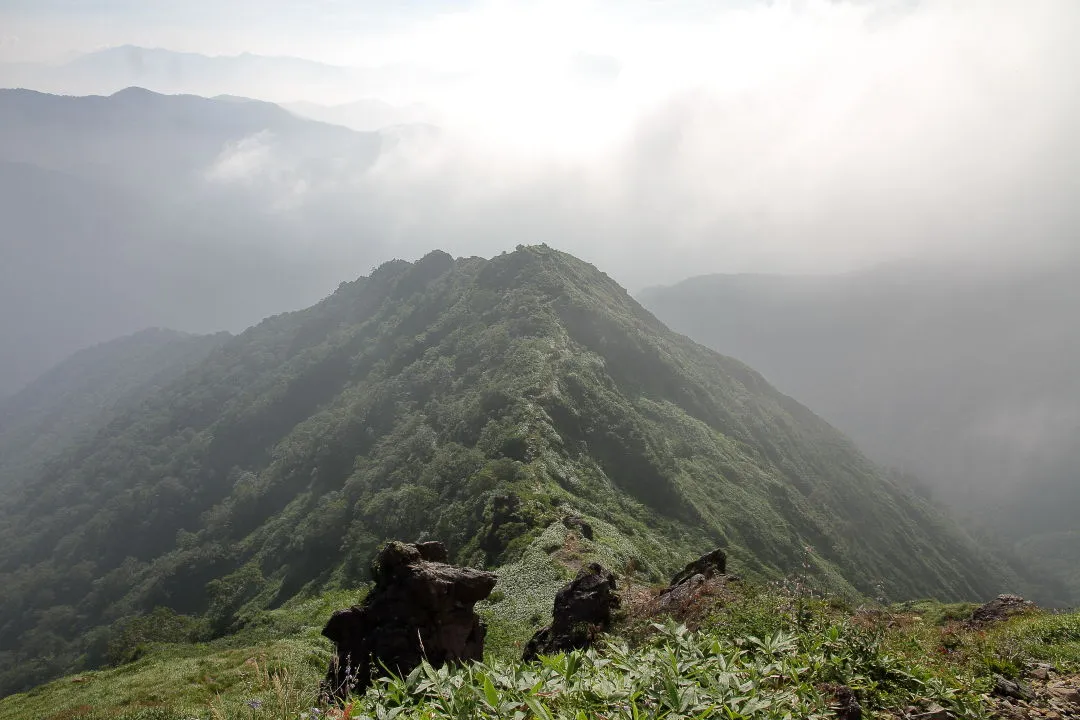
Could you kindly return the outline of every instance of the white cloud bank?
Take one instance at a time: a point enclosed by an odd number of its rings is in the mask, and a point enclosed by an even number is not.
[[[386,223],[378,231],[393,244],[420,252],[437,244],[459,253],[488,252],[523,242],[546,241],[594,260],[633,287],[711,271],[821,271],[929,254],[985,261],[1003,256],[1041,256],[1080,244],[1080,52],[1070,33],[1080,25],[1080,4],[1072,0],[1005,1],[805,2],[746,3],[735,9],[704,9],[692,18],[653,23],[651,14],[631,22],[596,5],[548,4],[527,9],[501,2],[441,19],[388,43],[401,57],[433,65],[443,58],[462,71],[461,81],[421,97],[444,112],[450,140],[419,152],[406,146],[366,177],[362,192],[380,197]],[[579,77],[572,60],[583,52],[612,59],[607,78]]]
[[[595,261],[632,288],[704,272],[828,270],[927,254],[976,258],[1038,256],[1080,245],[1080,46],[1072,38],[1080,24],[1077,0],[741,0],[725,3],[592,0],[482,1],[459,10],[412,12],[407,19],[372,21],[373,6],[312,1],[310,11],[290,13],[288,25],[273,22],[277,2],[266,2],[257,22],[200,36],[201,23],[180,23],[157,34],[143,17],[138,40],[187,43],[178,49],[217,52],[285,50],[322,61],[356,65],[389,103],[419,102],[436,109],[445,131],[437,142],[404,142],[344,185],[365,209],[363,235],[410,256],[438,246],[462,254],[493,252],[521,242],[545,241]],[[269,157],[257,138],[221,157],[213,177],[235,181]],[[343,192],[310,177],[301,194],[288,182],[289,208]],[[367,96],[369,87],[343,88],[339,103]],[[334,5],[333,33],[312,20]],[[298,90],[283,86],[275,100],[297,99]],[[379,67],[393,73],[393,82],[379,83]]]
[[[219,183],[232,183],[249,184],[271,171],[274,160],[272,156],[274,136],[267,130],[227,144],[206,173],[208,181]]]

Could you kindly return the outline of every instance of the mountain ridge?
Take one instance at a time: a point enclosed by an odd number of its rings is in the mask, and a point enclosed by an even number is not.
[[[799,397],[853,438],[870,456],[911,476],[923,492],[931,492],[973,523],[997,533],[1033,566],[1048,561],[1062,568],[1080,554],[1068,519],[1077,506],[1073,438],[1080,429],[1080,388],[1072,369],[1080,355],[1080,328],[1070,310],[1080,302],[1074,279],[1080,268],[1080,260],[1074,252],[1050,262],[1036,258],[1013,262],[1012,266],[896,265],[833,276],[706,276],[640,293],[640,299],[670,325],[717,349],[749,361],[779,387]],[[1069,550],[1021,552],[1028,536],[1034,539],[1053,532]],[[1054,601],[1067,604],[1080,597],[1075,573],[1052,572],[1059,577],[1072,576],[1072,592]],[[1050,547],[1046,537],[1031,546]]]
[[[0,636],[16,664],[3,667],[4,689],[16,688],[69,669],[99,664],[119,621],[160,606],[201,619],[216,634],[232,632],[256,612],[321,589],[351,587],[365,579],[372,550],[389,537],[442,539],[458,561],[530,572],[522,557],[547,558],[536,546],[567,512],[589,519],[611,562],[657,580],[702,550],[723,544],[739,573],[770,580],[798,571],[840,595],[983,597],[1022,582],[998,560],[987,556],[937,511],[884,476],[832,427],[767,384],[759,374],[666,328],[607,275],[569,255],[537,245],[484,260],[431,253],[416,262],[388,262],[305,310],[274,316],[213,348],[207,357],[101,429],[91,441],[70,447],[22,488],[0,520]],[[55,634],[62,618],[68,636]]]

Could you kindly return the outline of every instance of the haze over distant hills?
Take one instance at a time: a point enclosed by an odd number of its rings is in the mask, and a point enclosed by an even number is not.
[[[364,205],[364,178],[386,148],[401,141],[401,134],[362,133],[297,117],[274,104],[185,96],[164,96],[133,87],[108,97],[60,97],[22,90],[0,90],[0,211],[5,237],[0,252],[0,390],[12,391],[78,348],[155,325],[199,332],[241,328],[269,314],[308,304],[330,292],[340,279],[342,263],[360,272],[393,252],[364,230],[380,212],[376,203]]]
[[[1011,267],[985,271],[954,266],[897,266],[839,276],[795,277],[752,275],[698,277],[667,288],[654,288],[641,294],[642,301],[674,328],[751,364],[781,389],[798,397],[856,440],[874,458],[913,474],[940,499],[1014,543],[1030,560],[1073,582],[1073,603],[1080,599],[1080,538],[1075,531],[1080,498],[1080,379],[1079,260],[1075,255],[1051,266],[1014,263]]]
[[[361,131],[372,131],[399,125],[430,124],[438,125],[438,115],[434,110],[418,103],[401,106],[397,106],[375,98],[369,98],[341,104],[328,105],[306,102],[283,103],[282,106],[300,116]]]
[[[208,354],[228,338],[228,333],[194,336],[162,329],[150,329],[79,351],[15,395],[0,399],[0,488],[9,487],[39,471],[41,464],[55,457],[76,442],[86,440],[124,410],[129,409],[175,379],[191,366],[205,359]]]
[[[263,56],[247,53],[231,56],[217,56],[127,45],[88,53],[61,64],[0,64],[0,87],[29,88],[52,93],[76,95],[111,94],[134,85],[167,94],[192,94],[208,97],[227,95],[251,97],[274,102],[299,102],[330,105],[384,95],[404,80],[415,81],[424,74],[406,66],[362,69],[331,65],[300,58]]]

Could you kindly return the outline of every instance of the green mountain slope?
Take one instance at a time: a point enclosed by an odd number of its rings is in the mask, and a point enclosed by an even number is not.
[[[1075,542],[1067,540],[1080,506],[1080,451],[1075,440],[1080,430],[1080,329],[1075,310],[1080,304],[1080,256],[1072,255],[1051,266],[1018,263],[1007,269],[990,270],[947,266],[897,266],[834,276],[804,277],[760,276],[707,276],[643,292],[640,299],[665,322],[709,346],[750,363],[778,387],[804,401],[852,438],[874,459],[916,475],[944,502],[1012,544],[1028,566],[1043,566],[1054,576],[1076,556]],[[1061,601],[1080,602],[1080,583],[1074,583]]]
[[[19,479],[31,477],[40,469],[40,464],[80,440],[88,438],[111,419],[174,380],[190,367],[205,359],[213,349],[224,342],[228,335],[196,336],[160,329],[152,329],[80,351],[13,396],[0,401],[0,488],[8,488]],[[10,501],[13,495],[0,496],[0,504]]]
[[[202,631],[221,635],[241,625],[259,608],[272,608],[306,592],[360,584],[375,547],[388,537],[442,539],[458,561],[528,570],[547,532],[571,511],[596,522],[611,560],[657,579],[708,546],[725,545],[738,573],[765,578],[800,572],[836,592],[979,599],[1015,583],[1008,571],[983,556],[946,518],[884,477],[838,432],[741,363],[717,354],[667,329],[602,272],[565,254],[537,246],[487,260],[432,253],[416,263],[390,262],[307,310],[274,317],[230,340],[180,377],[47,466],[0,519],[0,635],[7,692],[61,671],[103,662],[124,618],[162,605],[200,619]]]

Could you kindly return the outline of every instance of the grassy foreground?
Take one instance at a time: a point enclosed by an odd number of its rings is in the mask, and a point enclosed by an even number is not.
[[[627,594],[628,614],[604,646],[589,651],[550,657],[532,665],[515,661],[516,642],[495,643],[485,663],[456,668],[421,667],[406,678],[385,680],[346,709],[320,707],[315,693],[330,653],[318,630],[332,608],[348,604],[356,596],[339,593],[274,611],[233,637],[206,644],[154,646],[131,664],[60,680],[0,701],[0,720],[313,720],[325,718],[505,718],[550,720],[557,718],[835,718],[844,687],[852,689],[866,717],[897,717],[936,706],[957,718],[990,717],[989,695],[995,675],[1022,677],[1027,662],[1047,662],[1064,674],[1080,672],[1080,613],[1031,613],[979,631],[962,623],[973,606],[920,603],[854,611],[777,586],[738,584],[725,586],[694,607],[692,616],[665,617],[649,612],[651,591],[642,588]],[[496,614],[489,614],[495,637],[511,637]]]

